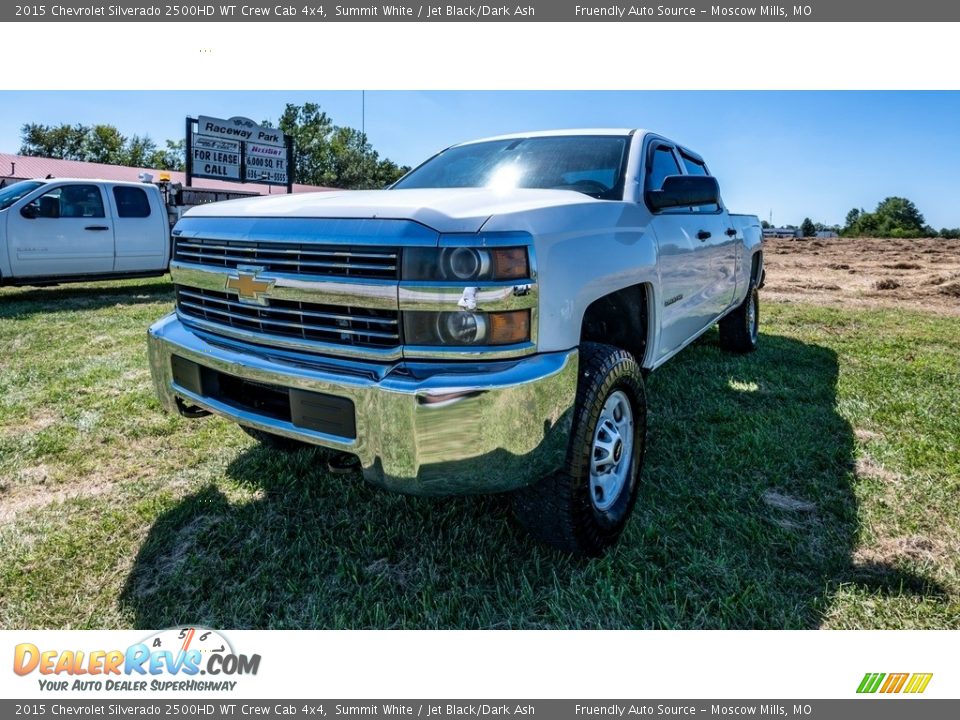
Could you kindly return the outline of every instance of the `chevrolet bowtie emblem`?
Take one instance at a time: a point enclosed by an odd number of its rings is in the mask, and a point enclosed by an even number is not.
[[[257,275],[263,268],[254,268],[238,267],[235,275],[228,276],[225,283],[227,289],[236,290],[238,298],[241,302],[262,305],[267,305],[266,295],[276,282],[272,279],[258,279]]]

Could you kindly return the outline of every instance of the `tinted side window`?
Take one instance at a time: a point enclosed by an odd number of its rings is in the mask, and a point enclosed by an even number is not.
[[[95,185],[66,185],[52,189],[32,202],[38,207],[40,218],[105,218],[103,199],[99,188]]]
[[[681,153],[681,157],[686,171],[689,175],[707,176],[708,174],[705,164],[701,161],[695,160]],[[706,205],[698,206],[690,209],[697,211],[702,211],[707,212],[720,210],[719,205],[715,204],[708,204]]]
[[[135,187],[115,186],[113,191],[118,210],[118,216],[121,218],[144,218],[149,216],[151,211],[149,201],[146,193],[143,189]]]
[[[682,155],[683,164],[688,174],[693,175],[705,176],[708,174],[704,164],[703,163],[692,159],[684,155]]]
[[[663,182],[666,177],[673,175],[679,175],[681,172],[674,156],[671,148],[664,146],[658,146],[651,155],[647,176],[646,190],[658,190],[662,189]]]

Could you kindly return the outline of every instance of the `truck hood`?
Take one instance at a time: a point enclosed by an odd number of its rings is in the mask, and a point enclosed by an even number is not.
[[[515,189],[504,191],[481,188],[453,189],[380,190],[319,192],[233,200],[195,207],[185,214],[191,218],[209,217],[254,218],[281,217],[312,218],[367,218],[412,220],[442,233],[477,233],[491,216],[518,213],[552,207],[604,202],[578,192],[563,190]]]

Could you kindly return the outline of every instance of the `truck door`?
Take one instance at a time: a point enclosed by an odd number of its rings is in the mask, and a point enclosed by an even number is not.
[[[14,277],[66,276],[105,273],[112,272],[114,261],[114,240],[112,220],[106,211],[101,185],[94,183],[66,183],[50,186],[41,194],[12,208],[8,223],[8,244]]]
[[[663,357],[677,349],[716,318],[708,296],[712,281],[711,259],[712,247],[709,241],[720,231],[720,224],[714,214],[694,212],[691,208],[671,208],[655,212],[651,224],[658,243],[659,266],[661,290],[659,357]],[[683,174],[678,153],[673,145],[655,138],[647,148],[644,191],[660,189],[666,176]]]
[[[116,253],[115,272],[143,272],[163,269],[167,261],[168,236],[169,232],[165,211],[159,201],[159,195],[153,187],[140,187],[133,185],[108,186],[108,195],[114,218],[114,230]]]
[[[690,208],[694,212],[700,214],[703,225],[710,225],[711,235],[706,241],[710,248],[710,276],[706,290],[707,303],[714,315],[718,316],[726,310],[733,300],[736,288],[736,272],[738,239],[736,227],[722,204]],[[703,160],[681,149],[680,154],[684,169],[690,175],[710,175]]]

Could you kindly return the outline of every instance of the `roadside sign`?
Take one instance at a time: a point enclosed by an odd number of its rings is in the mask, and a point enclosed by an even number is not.
[[[187,187],[191,186],[192,177],[210,178],[242,183],[255,183],[286,186],[289,192],[293,191],[291,170],[293,154],[292,140],[279,129],[260,125],[248,118],[236,117],[225,119],[202,115],[195,119],[187,118],[186,123],[187,149]]]
[[[223,119],[200,115],[197,121],[198,125],[197,132],[202,135],[230,140],[250,141],[258,143],[284,147],[285,141],[285,135],[279,129],[262,126],[249,118],[235,117],[228,119]]]
[[[241,147],[240,141],[219,139],[194,133],[192,139],[191,154],[194,177],[204,177],[240,181]]]

